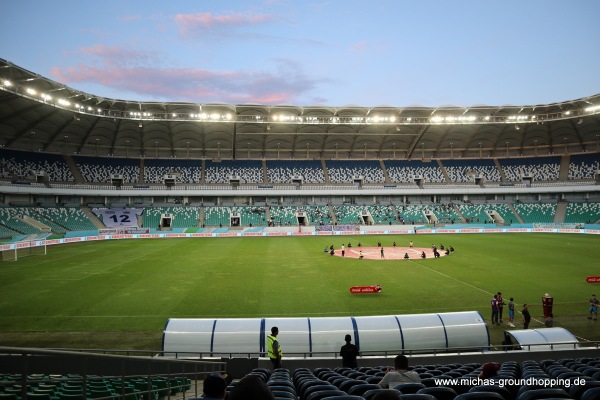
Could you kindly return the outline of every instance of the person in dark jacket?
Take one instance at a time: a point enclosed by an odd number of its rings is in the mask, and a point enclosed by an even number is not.
[[[530,313],[528,309],[528,305],[527,304],[523,304],[522,317],[523,325],[523,329],[528,329],[530,321],[531,321],[531,317]]]
[[[342,346],[340,352],[340,356],[342,357],[343,367],[352,368],[357,368],[357,357],[359,353],[358,347],[351,343],[351,335],[347,334],[345,337],[346,344]]]

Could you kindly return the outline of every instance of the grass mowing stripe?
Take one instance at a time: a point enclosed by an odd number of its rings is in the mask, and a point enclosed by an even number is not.
[[[461,280],[431,268],[429,268],[422,264],[413,260],[410,260],[410,262],[420,267],[441,275],[445,277],[453,280],[459,282],[459,283],[472,288],[476,290],[480,291],[491,296],[492,296],[496,293],[493,293],[478,287],[470,284]]]

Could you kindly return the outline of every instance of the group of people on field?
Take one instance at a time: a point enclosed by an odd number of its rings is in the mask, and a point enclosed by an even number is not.
[[[510,298],[508,303],[505,303],[501,293],[499,290],[493,297],[491,301],[491,321],[492,325],[499,325],[503,323],[503,316],[504,306],[507,306],[508,310],[508,327],[515,327],[514,323],[515,311],[515,304],[513,296]],[[597,320],[598,316],[598,307],[600,304],[600,300],[597,299],[595,294],[592,295],[589,301],[589,315],[587,318],[590,320]],[[531,321],[531,316],[528,304],[522,304],[521,317],[523,329],[528,329]],[[546,318],[544,325],[547,327],[553,327],[553,320],[551,315]]]
[[[501,291],[498,291],[493,297],[491,301],[491,310],[492,308],[491,321],[492,325],[499,325],[503,323],[503,317],[504,307],[507,306],[508,310],[508,327],[515,327],[514,323],[515,311],[515,304],[513,296],[510,298],[508,304],[504,301]],[[523,304],[521,312],[521,317],[523,325],[523,329],[528,329],[531,318],[528,308],[528,304]]]

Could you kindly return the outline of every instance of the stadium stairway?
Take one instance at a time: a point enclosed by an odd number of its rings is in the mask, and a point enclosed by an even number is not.
[[[263,183],[270,183],[268,179],[267,169],[267,165],[266,160],[263,159],[262,162],[262,167]]]
[[[332,205],[330,205],[332,204],[328,205],[329,213],[331,217],[331,223],[335,225],[337,225],[337,219],[335,213],[335,212]]]
[[[385,166],[384,160],[380,159],[379,161],[382,172],[383,170],[384,178],[384,184],[391,184],[391,180]]]
[[[501,182],[507,182],[506,176],[498,160],[499,159],[494,158],[493,160],[495,165],[499,172],[501,178]]]
[[[561,181],[566,181],[568,180],[570,161],[570,156],[564,154],[561,158],[560,162],[559,179]]]
[[[72,157],[68,155],[64,155],[64,159],[70,170],[72,174],[75,179],[75,184],[80,184],[85,182],[84,178]]]
[[[104,225],[96,215],[92,213],[91,209],[88,207],[82,207],[82,210],[84,213],[97,229],[102,229],[106,227]]]
[[[48,226],[37,220],[36,220],[28,215],[23,215],[22,220],[25,223],[43,232],[51,232],[51,228]]]
[[[460,218],[460,223],[464,223],[466,220],[464,216],[460,211],[459,207],[457,205],[453,204],[452,207],[454,211]]]
[[[513,214],[516,218],[519,224],[524,224],[524,222],[520,215],[518,213],[515,209],[512,204],[507,204],[508,208],[509,207]]]
[[[438,159],[437,161],[438,165],[441,170],[447,184],[448,183],[452,183],[452,181],[441,160]]]
[[[142,157],[140,160],[139,174],[139,178],[137,183],[141,184],[145,183],[145,161]]]
[[[553,222],[556,223],[560,223],[564,222],[566,216],[567,204],[566,202],[558,202],[557,205]]]
[[[328,170],[326,164],[325,159],[322,159],[321,162],[322,168],[324,172],[324,177],[326,185],[327,184],[331,184],[331,180],[329,176]]]

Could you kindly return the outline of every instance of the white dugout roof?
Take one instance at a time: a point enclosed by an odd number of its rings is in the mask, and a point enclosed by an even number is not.
[[[437,349],[468,348],[488,349],[490,342],[489,332],[483,318],[477,311],[448,313],[376,316],[346,317],[204,319],[168,319],[163,334],[163,351],[170,353],[178,353],[187,352],[213,356],[237,354],[242,357],[266,355],[266,338],[273,326],[277,326],[280,332],[278,338],[282,345],[284,356],[302,356],[315,352],[315,356],[331,356],[338,353],[346,334],[350,334],[362,353],[409,350],[413,351]]]

